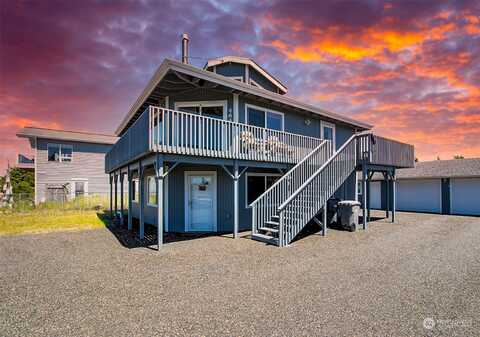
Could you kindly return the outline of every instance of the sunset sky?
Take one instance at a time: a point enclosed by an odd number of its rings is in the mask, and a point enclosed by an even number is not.
[[[17,130],[26,125],[107,133],[112,134],[164,57],[180,59],[180,33],[189,32],[191,63],[202,67],[208,58],[226,55],[250,56],[287,85],[290,95],[321,107],[374,124],[376,133],[414,144],[419,160],[450,159],[458,153],[467,157],[480,157],[480,1],[448,2],[437,1],[401,2],[396,3],[376,1],[352,2],[236,1],[229,4],[223,0],[200,1],[83,1],[0,1],[0,174],[4,171],[8,160],[14,164],[17,153],[30,153],[28,142],[15,136]]]

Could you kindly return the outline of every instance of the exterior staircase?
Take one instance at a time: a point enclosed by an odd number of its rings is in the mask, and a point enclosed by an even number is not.
[[[326,210],[327,201],[344,182],[356,168],[358,156],[357,152],[363,153],[363,149],[367,146],[370,133],[361,133],[352,136],[334,153],[330,141],[324,141],[251,204],[252,210],[252,239],[268,243],[282,247],[289,244],[306,225],[321,212]]]

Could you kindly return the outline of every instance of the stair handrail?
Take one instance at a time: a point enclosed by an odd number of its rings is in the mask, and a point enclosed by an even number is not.
[[[328,145],[332,146],[332,142],[328,140],[324,140],[306,156],[299,162],[294,166],[284,175],[279,179],[256,199],[250,204],[249,203],[249,207],[253,207],[266,195],[278,185],[284,181],[285,180],[289,179],[296,169],[300,166],[304,164],[307,160],[314,155],[323,147]]]
[[[366,131],[358,133],[353,135],[333,154],[320,168],[301,185],[293,194],[278,207],[278,212],[281,212],[309,185],[325,168],[353,141],[356,141],[357,138],[368,136],[373,133],[370,131]],[[357,161],[357,155],[355,159]]]

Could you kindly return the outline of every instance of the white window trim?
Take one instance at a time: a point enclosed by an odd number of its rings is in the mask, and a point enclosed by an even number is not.
[[[226,100],[221,100],[219,101],[183,101],[175,102],[174,106],[174,110],[179,110],[179,108],[186,107],[200,107],[200,115],[204,115],[202,113],[202,107],[207,107],[222,106],[223,108],[223,120],[227,120],[228,118],[228,101]]]
[[[53,143],[47,143],[47,162],[55,162],[64,163],[62,162],[68,163],[73,162],[73,145],[71,144]],[[59,148],[59,160],[57,161],[49,161],[48,158],[49,148],[54,146],[58,146]],[[62,158],[62,149],[63,147],[72,149],[71,150],[71,156],[70,161],[63,161]]]
[[[72,178],[71,181],[71,187],[72,185],[71,192],[71,198],[75,198],[76,197],[75,192],[76,194],[75,187],[75,183],[78,182],[84,182],[84,195],[88,196],[88,179],[86,178]]]
[[[150,198],[150,185],[149,183],[150,179],[153,179],[155,184],[155,189],[157,189],[157,184],[156,177],[154,176],[147,176],[146,179],[146,192],[147,206],[152,207],[157,207],[158,199],[158,191],[156,191],[156,193],[157,203],[153,204],[154,203],[150,203],[149,196]]]
[[[185,222],[184,227],[185,232],[193,232],[190,227],[189,201],[190,193],[190,189],[188,181],[188,176],[203,175],[201,174],[208,175],[213,175],[214,191],[213,211],[214,215],[214,224],[213,222],[214,227],[213,232],[217,232],[217,205],[218,201],[217,196],[217,188],[218,190],[217,182],[217,171],[184,171],[184,189],[185,187],[184,194],[184,218]]]
[[[329,122],[323,121],[321,121],[321,139],[324,139],[324,126],[332,128],[333,132],[332,131],[333,143],[333,147],[334,153],[336,150],[336,128],[335,124]]]
[[[269,176],[273,176],[280,177],[283,175],[279,173],[275,173],[255,172],[246,172],[245,175],[245,208],[250,208],[248,202],[248,177],[251,176],[263,176],[264,178],[264,188],[266,191],[267,182],[266,177]]]
[[[255,86],[261,89],[266,90],[266,89],[257,82],[252,79],[249,80],[249,81],[251,85]]]
[[[281,115],[282,119],[282,128],[281,132],[285,130],[285,114],[282,112],[262,107],[251,104],[245,104],[244,119],[245,117],[246,124],[249,124],[248,117],[248,108],[251,108],[257,110],[264,111],[265,113],[264,119],[265,127],[266,129],[267,127],[267,112],[268,112]]]

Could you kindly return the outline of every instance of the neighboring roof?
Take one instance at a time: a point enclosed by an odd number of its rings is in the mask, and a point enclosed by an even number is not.
[[[204,69],[214,66],[230,62],[243,64],[248,65],[255,69],[258,72],[269,80],[281,90],[286,94],[288,90],[287,87],[281,83],[281,82],[259,65],[253,60],[249,58],[242,57],[236,56],[222,56],[224,57],[215,58],[208,61],[204,67]]]
[[[480,158],[471,158],[469,159],[439,160],[423,162],[416,162],[414,168],[400,169],[396,170],[396,179],[408,179],[431,178],[444,178],[467,177],[480,177]],[[383,178],[382,174],[375,173],[372,180],[382,180]]]
[[[170,70],[175,71],[205,80],[220,84],[239,91],[261,97],[320,115],[329,118],[341,121],[345,123],[359,128],[360,131],[371,129],[372,125],[335,113],[310,105],[280,94],[261,89],[225,76],[201,69],[191,65],[168,59],[165,59],[159,67],[131,108],[126,116],[122,121],[114,134],[120,135],[128,125],[131,119],[137,112],[162,79]]]
[[[72,141],[91,143],[108,144],[114,144],[118,139],[118,137],[110,135],[91,133],[75,131],[59,130],[42,128],[30,127],[25,127],[18,131],[16,135],[22,138],[41,138],[57,140]]]

